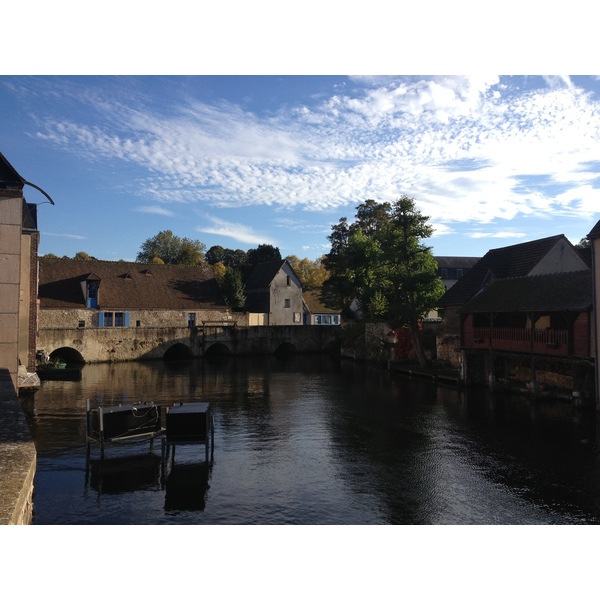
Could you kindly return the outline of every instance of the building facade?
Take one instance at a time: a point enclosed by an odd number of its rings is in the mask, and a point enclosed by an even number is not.
[[[302,283],[287,260],[275,260],[258,264],[252,271],[245,284],[246,303],[249,313],[249,324],[254,325],[302,325],[304,309],[302,293]]]
[[[17,388],[19,367],[26,370],[33,370],[35,365],[35,346],[37,311],[37,255],[39,243],[39,233],[37,229],[37,218],[36,205],[27,203],[23,194],[23,188],[26,182],[0,153],[0,259],[2,266],[0,273],[0,367],[7,368]]]

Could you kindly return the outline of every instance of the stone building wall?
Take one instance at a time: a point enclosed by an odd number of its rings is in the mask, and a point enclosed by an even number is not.
[[[98,313],[103,312],[128,312],[130,316],[130,327],[137,328],[176,327],[188,327],[189,313],[196,313],[196,326],[202,326],[202,321],[231,323],[238,320],[240,317],[232,315],[230,311],[221,310],[128,310],[130,311],[107,309],[101,312],[97,309],[41,309],[39,319],[39,330],[67,328],[98,328]],[[112,327],[116,329],[122,328]]]

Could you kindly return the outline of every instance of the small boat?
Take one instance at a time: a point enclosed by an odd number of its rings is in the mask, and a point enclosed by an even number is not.
[[[36,372],[40,380],[57,380],[80,381],[82,377],[82,371],[81,367],[68,367],[66,363],[62,361],[50,361],[46,362],[38,363],[36,367]]]

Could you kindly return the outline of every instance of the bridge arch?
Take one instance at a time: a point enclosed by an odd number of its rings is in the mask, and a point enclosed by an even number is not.
[[[167,361],[171,361],[186,360],[193,358],[193,353],[190,347],[182,343],[178,342],[169,347],[165,352],[163,356],[163,360]]]
[[[81,353],[75,349],[67,346],[63,346],[52,351],[49,355],[50,360],[61,360],[69,364],[85,364],[85,361]]]
[[[286,356],[297,353],[297,349],[295,345],[290,342],[283,342],[276,348],[274,354],[278,356]]]
[[[211,345],[205,350],[204,355],[205,358],[218,357],[228,356],[232,354],[231,350],[227,345],[223,343],[218,342]]]

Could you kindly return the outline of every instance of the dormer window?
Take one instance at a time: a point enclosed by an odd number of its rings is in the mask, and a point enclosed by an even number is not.
[[[99,280],[87,280],[86,283],[86,304],[88,308],[98,308],[98,300]]]

